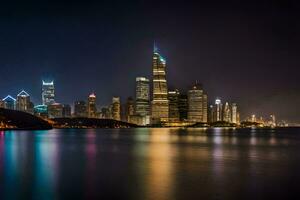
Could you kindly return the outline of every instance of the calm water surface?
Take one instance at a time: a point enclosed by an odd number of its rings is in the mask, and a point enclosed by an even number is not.
[[[44,131],[10,131],[0,132],[0,199],[10,200],[19,199],[34,199],[39,200],[52,199],[163,199],[299,199],[300,185],[300,129],[293,128],[285,129],[255,130],[201,129],[141,129],[56,130]]]

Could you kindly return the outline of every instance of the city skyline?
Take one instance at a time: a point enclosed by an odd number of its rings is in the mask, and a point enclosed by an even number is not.
[[[139,76],[151,78],[151,58],[152,46],[154,39],[168,62],[168,87],[186,91],[196,79],[205,86],[211,104],[217,96],[237,103],[245,115],[269,113],[276,113],[279,118],[299,122],[300,103],[299,86],[297,74],[299,74],[297,54],[297,35],[299,28],[293,25],[299,14],[290,4],[284,5],[273,3],[265,7],[249,1],[242,5],[227,1],[220,9],[211,3],[200,3],[182,4],[161,2],[157,8],[152,2],[126,3],[119,2],[116,6],[108,3],[74,4],[70,7],[67,3],[25,3],[14,5],[6,2],[2,9],[0,59],[0,95],[3,99],[8,93],[15,97],[23,89],[30,94],[34,103],[40,102],[40,88],[35,87],[43,80],[54,80],[57,86],[55,96],[63,103],[73,104],[75,100],[85,99],[88,94],[95,91],[100,105],[107,105],[113,96],[120,96],[123,101],[129,96],[134,96],[135,78]],[[107,18],[107,13],[115,14],[115,19]],[[279,11],[273,14],[274,8]]]

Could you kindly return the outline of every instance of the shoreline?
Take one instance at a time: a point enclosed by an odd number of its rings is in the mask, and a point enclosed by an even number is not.
[[[106,127],[100,127],[96,128],[92,127],[80,128],[71,127],[66,128],[60,127],[54,127],[50,129],[45,129],[27,128],[0,128],[0,131],[44,131],[56,129],[95,129],[93,130],[102,129],[137,129],[142,128],[142,129],[163,128],[189,129],[258,129],[262,130],[267,129],[265,130],[274,129],[279,129],[296,128],[300,128],[300,126],[279,127],[180,127],[176,126],[178,127],[122,127],[118,128]]]

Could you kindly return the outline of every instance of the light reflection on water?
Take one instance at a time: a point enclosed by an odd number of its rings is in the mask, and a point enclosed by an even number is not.
[[[300,142],[299,129],[274,129],[270,131],[266,131],[251,129],[247,130],[231,129],[179,129],[157,128],[149,129],[141,128],[139,129],[95,129],[79,130],[74,129],[42,131],[12,131],[0,132],[0,199],[67,199],[71,198],[82,199],[175,199],[231,199],[235,198],[250,199],[261,199],[277,197],[287,197],[297,191],[296,187],[299,183],[300,177],[299,169],[300,165]]]

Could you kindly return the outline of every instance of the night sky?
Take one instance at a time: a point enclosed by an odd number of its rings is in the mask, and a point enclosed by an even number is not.
[[[253,113],[260,115],[274,113],[278,118],[300,122],[300,72],[299,68],[300,32],[300,4],[295,1],[284,1],[277,3],[270,1],[224,1],[208,1],[204,3],[193,1],[118,1],[84,1],[80,2],[70,1],[39,1],[34,2],[26,1],[2,1],[0,7],[0,96],[4,98],[8,93],[14,96],[23,89],[30,93],[35,104],[41,103],[41,79],[54,79],[56,88],[56,101],[73,104],[75,100],[86,99],[88,94],[95,91],[97,95],[99,105],[109,104],[113,95],[121,96],[123,103],[128,96],[134,96],[135,76],[145,76],[151,78],[151,65],[153,42],[155,41],[161,53],[167,60],[167,76],[169,88],[178,88],[184,91],[197,80],[202,83],[211,103],[218,96],[223,101],[237,102],[244,117]]]

